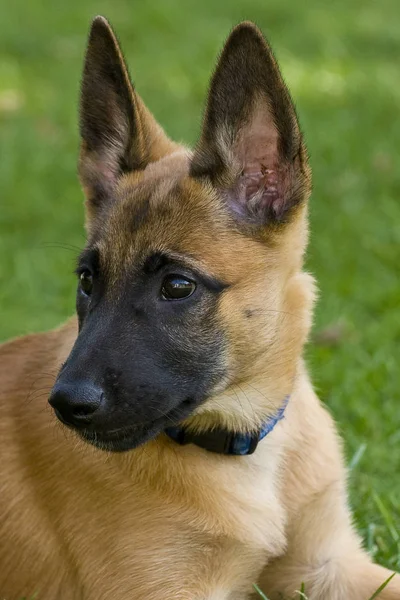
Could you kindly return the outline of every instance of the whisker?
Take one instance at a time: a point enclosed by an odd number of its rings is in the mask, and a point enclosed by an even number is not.
[[[245,417],[245,415],[242,403],[241,402],[238,394],[234,386],[232,389],[233,393],[234,392],[236,399],[240,406],[242,411],[242,415],[244,419]]]
[[[255,413],[254,408],[249,398],[243,388],[238,384],[237,384],[240,390],[241,390],[245,397],[253,413],[253,417],[256,423],[258,420]]]
[[[82,248],[79,247],[71,244],[67,244],[59,242],[42,242],[39,247],[50,248],[60,248],[72,251],[78,253],[82,252]]]

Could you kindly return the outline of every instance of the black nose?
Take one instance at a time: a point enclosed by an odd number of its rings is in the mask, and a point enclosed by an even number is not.
[[[80,428],[88,427],[92,421],[93,414],[100,407],[103,397],[103,390],[95,385],[88,382],[81,381],[72,384],[59,382],[54,386],[49,399],[49,403],[54,409],[57,416],[64,424]]]

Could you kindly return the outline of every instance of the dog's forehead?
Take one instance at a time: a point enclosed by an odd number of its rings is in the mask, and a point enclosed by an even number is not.
[[[206,262],[211,250],[223,245],[229,235],[228,216],[217,198],[212,196],[212,191],[189,176],[190,153],[184,149],[149,165],[145,170],[127,175],[120,182],[114,202],[105,220],[98,230],[96,242],[104,268],[115,278],[129,267],[138,263],[154,252],[173,252],[196,257],[202,262]]]
[[[189,173],[190,163],[192,156],[192,151],[181,146],[178,150],[169,154],[154,162],[150,162],[145,169],[136,171],[130,173],[122,180],[121,185],[122,192],[127,191],[139,181],[143,183],[157,183],[165,182],[172,179],[178,180]]]
[[[101,267],[110,282],[115,282],[126,273],[140,266],[152,253],[178,254],[189,259],[211,275],[232,282],[241,273],[247,273],[259,263],[265,266],[265,248],[250,238],[239,233],[232,223],[229,213],[211,185],[197,181],[189,176],[189,153],[181,152],[152,164],[142,172],[124,176],[118,190],[118,194],[106,218],[97,231],[93,245],[99,250]]]

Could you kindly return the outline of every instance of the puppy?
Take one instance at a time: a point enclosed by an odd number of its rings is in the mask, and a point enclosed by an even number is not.
[[[80,117],[81,149],[78,171],[86,197],[88,243],[78,261],[77,317],[57,330],[12,341],[0,349],[1,387],[1,474],[0,597],[10,600],[37,595],[37,600],[246,600],[252,596],[256,582],[270,599],[293,598],[303,582],[309,600],[367,600],[391,573],[369,561],[351,524],[341,446],[332,420],[315,395],[301,355],[310,328],[314,289],[313,279],[301,270],[307,239],[307,203],[311,184],[307,153],[292,102],[268,43],[252,23],[240,23],[229,36],[211,81],[200,140],[193,152],[168,139],[132,86],[116,37],[105,19],[97,17],[92,24],[83,74]],[[397,575],[379,595],[380,600],[399,600],[400,580]]]

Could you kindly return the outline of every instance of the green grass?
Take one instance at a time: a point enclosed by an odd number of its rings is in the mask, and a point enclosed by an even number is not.
[[[387,586],[396,574],[392,573],[377,589],[373,594],[368,600],[375,600],[379,595]],[[303,582],[299,591],[295,592],[296,596],[293,600],[308,600],[308,597],[305,592],[305,587]],[[256,584],[253,585],[254,589],[257,593],[261,600],[269,600],[268,598]]]
[[[201,110],[210,71],[223,40],[232,25],[245,17],[256,21],[270,37],[296,101],[311,153],[315,185],[311,205],[311,241],[307,266],[318,278],[321,296],[317,309],[315,329],[318,334],[308,353],[316,387],[338,421],[348,459],[352,464],[350,487],[356,522],[373,557],[393,569],[400,568],[400,479],[398,475],[400,436],[399,390],[400,302],[399,252],[400,242],[400,67],[400,13],[397,0],[336,0],[330,3],[313,0],[303,3],[286,0],[232,0],[228,3],[203,0],[136,2],[129,0],[71,0],[67,3],[1,0],[0,39],[0,338],[53,327],[73,312],[75,280],[72,273],[77,249],[84,244],[82,197],[75,173],[77,150],[77,100],[82,58],[89,21],[96,13],[105,13],[116,27],[140,93],[172,136],[193,143],[198,133]]]

